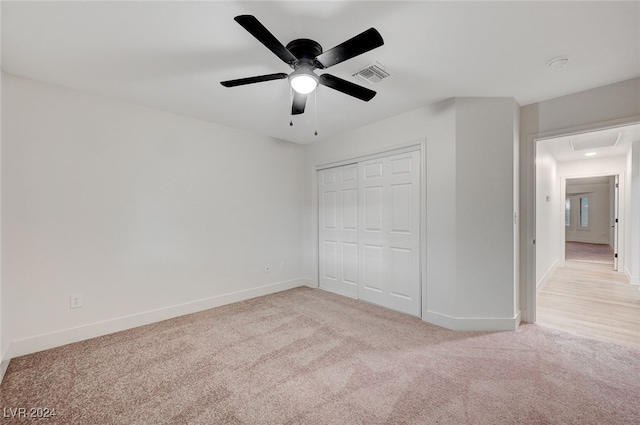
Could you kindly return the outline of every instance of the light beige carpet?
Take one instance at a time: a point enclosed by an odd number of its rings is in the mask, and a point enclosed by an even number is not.
[[[55,420],[26,421],[2,418],[2,423],[79,424],[493,424],[640,424],[640,350],[586,339],[534,325],[523,325],[517,332],[477,333],[448,331],[408,316],[318,290],[300,288],[14,359],[0,388],[0,406],[4,409],[20,407],[56,408]]]
[[[565,259],[568,261],[574,261],[589,262],[605,264],[614,264],[614,253],[610,245],[606,244],[599,244],[567,241],[565,244]]]

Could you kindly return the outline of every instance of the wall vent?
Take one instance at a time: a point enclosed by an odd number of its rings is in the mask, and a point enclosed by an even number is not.
[[[386,78],[390,76],[390,74],[382,65],[375,61],[374,63],[366,67],[359,70],[351,75],[363,81],[370,83],[377,83]]]

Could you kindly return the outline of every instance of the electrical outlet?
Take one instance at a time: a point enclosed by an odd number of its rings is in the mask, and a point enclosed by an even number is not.
[[[285,263],[283,260],[280,264],[280,269],[283,270],[285,269]]]
[[[73,309],[82,307],[83,303],[82,302],[82,295],[78,294],[76,294],[70,296],[70,308]]]
[[[266,265],[265,266],[265,273],[268,273],[270,270],[270,265],[268,264]]]

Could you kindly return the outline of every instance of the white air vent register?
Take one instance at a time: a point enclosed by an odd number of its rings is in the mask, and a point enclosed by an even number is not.
[[[390,76],[390,74],[382,65],[375,61],[374,63],[366,67],[359,70],[352,75],[357,78],[363,81],[370,83],[377,83],[386,78]]]

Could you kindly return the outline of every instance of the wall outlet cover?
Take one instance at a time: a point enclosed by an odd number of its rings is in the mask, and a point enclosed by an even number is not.
[[[82,299],[82,295],[78,294],[75,294],[70,296],[70,308],[73,309],[82,307],[83,304]]]

